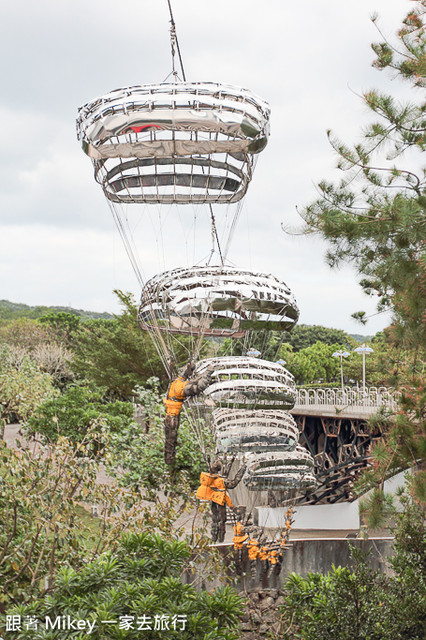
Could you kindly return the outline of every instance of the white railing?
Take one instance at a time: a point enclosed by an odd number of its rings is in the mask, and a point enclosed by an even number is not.
[[[321,406],[350,407],[367,407],[376,408],[385,407],[392,410],[395,409],[400,392],[383,387],[369,387],[364,390],[350,387],[347,387],[342,390],[342,388],[297,389],[297,397],[295,406]]]

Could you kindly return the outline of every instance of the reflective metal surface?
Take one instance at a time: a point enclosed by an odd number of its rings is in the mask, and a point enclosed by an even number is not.
[[[244,480],[245,485],[250,489],[256,491],[262,491],[267,490],[276,491],[288,489],[305,489],[311,486],[315,486],[316,482],[313,474],[314,460],[304,447],[298,446],[292,451],[287,452],[283,451],[278,453],[271,452],[247,454],[246,460],[248,468]]]
[[[294,405],[296,394],[296,389],[293,376],[281,366],[265,360],[244,356],[234,357],[230,356],[206,359],[197,363],[195,375],[201,375],[210,369],[213,382],[204,392],[205,400],[213,406],[235,408],[289,409]]]
[[[158,275],[147,282],[142,291],[138,317],[141,327],[145,329],[157,328],[174,333],[201,333],[206,336],[225,336],[242,337],[247,330],[272,329],[276,331],[290,330],[296,324],[299,314],[298,307],[287,285],[271,275],[246,271],[226,266],[209,266],[176,269]]]
[[[215,431],[218,451],[222,451],[233,454],[252,451],[259,452],[265,451],[288,450],[294,449],[299,437],[299,432],[295,420],[287,411],[279,410],[255,410],[249,411],[221,408],[213,411],[213,427]]]
[[[244,89],[213,83],[183,83],[137,86],[117,90],[91,101],[79,109],[77,121],[77,135],[85,152],[93,161],[96,179],[102,186],[106,197],[115,202],[152,202],[173,203],[216,202],[236,202],[244,196],[252,174],[253,155],[258,153],[266,146],[269,134],[269,107],[265,102]]]

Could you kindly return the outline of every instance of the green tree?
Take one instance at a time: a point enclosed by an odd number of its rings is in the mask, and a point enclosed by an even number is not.
[[[363,141],[351,147],[340,142],[329,131],[329,139],[339,158],[337,167],[347,174],[338,185],[323,181],[318,186],[321,197],[302,211],[307,233],[316,232],[326,239],[329,245],[327,260],[332,267],[344,261],[352,263],[361,277],[360,283],[366,293],[379,296],[378,310],[392,309],[396,330],[396,337],[416,349],[425,344],[424,319],[426,292],[426,260],[424,249],[426,234],[425,215],[426,203],[424,171],[415,156],[424,151],[426,123],[424,102],[400,104],[391,96],[372,90],[364,94],[364,104],[379,118],[363,131]],[[420,0],[406,18],[398,34],[398,45],[394,47],[386,42],[372,45],[378,57],[374,64],[379,69],[390,67],[416,87],[423,86],[425,75],[425,42],[424,17],[426,9],[425,0]],[[408,151],[410,156],[405,166],[401,164]]]
[[[43,325],[50,327],[58,342],[64,342],[67,346],[72,346],[74,340],[75,334],[80,326],[81,318],[80,316],[73,313],[63,312],[51,312],[38,318],[38,322]]]
[[[354,339],[342,330],[334,329],[318,325],[306,325],[302,324],[296,326],[286,338],[286,342],[288,342],[296,352],[311,346],[319,341],[327,345],[334,345],[339,344],[346,349],[353,349],[357,344]]]
[[[120,401],[107,401],[105,394],[105,388],[100,388],[82,383],[69,386],[61,395],[47,400],[38,406],[28,420],[25,430],[28,435],[40,434],[45,443],[56,442],[60,436],[69,438],[75,443],[82,441],[86,436],[93,422],[102,418],[109,431],[123,432],[129,429],[133,420],[134,408],[131,403]]]
[[[391,309],[394,323],[387,332],[392,348],[388,350],[388,382],[402,386],[402,401],[396,415],[391,418],[379,415],[380,427],[386,438],[372,450],[374,467],[366,476],[377,489],[374,504],[370,505],[376,515],[381,511],[385,514],[387,501],[381,490],[386,474],[425,461],[424,406],[424,382],[426,274],[426,215],[425,169],[421,164],[426,142],[426,106],[423,99],[402,104],[389,95],[372,90],[364,94],[364,103],[377,119],[363,131],[363,141],[351,147],[342,143],[329,133],[331,143],[338,156],[338,168],[346,174],[339,184],[323,181],[318,185],[320,197],[302,211],[306,233],[319,233],[329,244],[327,259],[332,267],[345,261],[353,264],[361,279],[360,283],[366,293],[379,297],[378,310]],[[373,64],[379,69],[394,69],[398,78],[408,81],[413,93],[426,84],[426,39],[425,30],[426,0],[417,0],[398,31],[396,47],[387,41],[372,45],[377,57]],[[415,468],[416,477],[410,487],[418,499],[425,500],[425,476],[421,466]],[[360,312],[356,314],[363,321],[365,314]]]
[[[424,526],[424,511],[408,495],[401,496],[404,510],[397,515],[393,555],[387,561],[394,572],[392,576],[370,569],[367,556],[359,550],[352,548],[354,568],[334,567],[327,575],[309,573],[305,579],[297,574],[291,574],[284,587],[286,600],[283,610],[283,640],[359,640],[363,639],[376,640],[420,640],[426,636],[426,567],[425,563],[426,537]]]
[[[316,382],[331,382],[339,376],[339,361],[331,355],[333,352],[343,347],[337,344],[331,345],[318,341],[316,343],[295,353],[288,354],[286,367],[294,376],[297,384],[308,384]]]

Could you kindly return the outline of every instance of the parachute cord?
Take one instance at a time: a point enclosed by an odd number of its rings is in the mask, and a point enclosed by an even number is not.
[[[235,230],[242,208],[243,202],[244,201],[240,200],[237,205],[235,214],[231,223],[230,229],[226,243],[222,265],[227,257],[230,246]]]
[[[126,230],[118,213],[110,200],[107,200],[109,207],[118,230],[121,238],[125,247],[126,252],[131,263],[135,274],[138,281],[142,288],[144,284],[144,281],[135,256],[133,251],[129,240],[127,236]]]
[[[212,257],[214,253],[215,247],[215,240],[217,245],[222,267],[224,265],[224,261],[217,231],[216,223],[212,205],[213,204],[209,203],[209,207],[211,218],[211,225],[212,243],[212,247],[208,263],[209,264]]]
[[[145,283],[138,265],[137,261],[124,225],[119,214],[111,202],[108,199],[108,204],[120,235],[122,239],[127,254],[139,283],[142,289]],[[153,321],[154,331],[149,333],[156,350],[165,369],[169,377],[171,377],[170,364],[171,358],[169,349],[166,344],[156,321]],[[154,317],[153,311],[151,307],[152,317]]]
[[[171,26],[170,30],[171,42],[172,61],[173,75],[176,82],[177,78],[177,72],[175,69],[175,63],[174,59],[175,55],[175,44],[178,55],[182,76],[183,80],[186,81],[186,77],[185,73],[179,44],[176,31],[176,27],[173,15],[171,4],[171,0],[167,0],[169,9]]]

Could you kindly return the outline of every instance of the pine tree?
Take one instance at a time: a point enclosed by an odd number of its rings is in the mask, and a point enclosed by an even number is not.
[[[328,135],[332,146],[338,156],[338,168],[344,172],[344,177],[338,184],[322,181],[318,186],[320,197],[301,211],[305,224],[305,233],[319,233],[328,243],[327,260],[331,267],[347,262],[353,265],[360,277],[360,284],[366,293],[379,297],[378,310],[391,309],[393,317],[392,326],[385,332],[392,347],[388,367],[390,384],[399,385],[403,396],[395,416],[375,416],[386,437],[372,452],[373,468],[360,483],[360,488],[377,487],[370,499],[370,522],[378,523],[387,510],[387,500],[382,491],[385,478],[408,466],[416,469],[411,485],[412,494],[420,503],[425,501],[426,472],[421,470],[426,457],[424,372],[426,276],[426,217],[425,167],[420,165],[426,142],[426,106],[423,100],[401,103],[391,96],[372,90],[364,94],[363,101],[376,118],[363,132],[362,142],[350,146],[340,142],[329,130]],[[373,64],[378,70],[389,69],[410,85],[410,94],[416,96],[426,85],[426,41],[425,30],[426,0],[416,0],[414,9],[406,16],[398,33],[396,46],[384,41],[371,45],[377,57]],[[353,315],[362,321],[366,320],[364,311]]]
[[[327,262],[334,267],[345,261],[352,263],[361,277],[360,283],[366,293],[379,296],[378,310],[392,309],[394,319],[394,339],[415,348],[425,344],[424,320],[426,292],[426,258],[425,254],[426,220],[425,168],[420,166],[419,157],[426,147],[426,107],[423,101],[401,104],[391,96],[372,90],[363,95],[364,104],[379,118],[363,131],[363,142],[350,146],[342,143],[329,130],[328,135],[332,146],[338,155],[338,168],[346,174],[338,184],[321,181],[318,186],[320,198],[302,210],[306,233],[320,233],[328,242]],[[397,48],[386,42],[371,45],[378,58],[372,64],[379,69],[393,68],[399,77],[406,79],[415,91],[426,85],[426,41],[424,23],[426,12],[426,0],[420,0],[405,19],[399,32]],[[356,316],[363,321],[365,314],[359,311]]]

